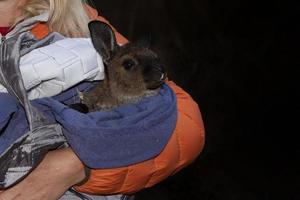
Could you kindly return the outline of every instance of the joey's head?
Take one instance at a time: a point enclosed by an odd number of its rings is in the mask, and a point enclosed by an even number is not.
[[[142,96],[157,90],[163,83],[166,77],[166,73],[164,67],[161,62],[156,53],[139,43],[130,43],[120,46],[117,44],[115,36],[110,26],[102,22],[96,21],[91,21],[89,25],[93,46],[101,56],[106,67],[106,79],[113,95],[122,95],[126,98]]]

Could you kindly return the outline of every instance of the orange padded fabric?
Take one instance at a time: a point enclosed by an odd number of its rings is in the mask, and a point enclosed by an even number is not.
[[[31,30],[31,32],[37,39],[41,39],[48,35],[50,30],[49,29],[46,23],[38,23],[38,24],[34,26]]]
[[[120,193],[129,194],[153,186],[178,171],[192,162],[199,155],[203,148],[205,139],[204,132],[204,126],[198,105],[193,100],[189,94],[188,94],[174,83],[168,80],[167,82],[176,94],[177,98],[178,117],[176,127],[167,145],[161,153],[156,157],[152,159],[136,164],[125,167],[110,169],[91,169],[91,173],[89,179],[82,186],[76,186],[77,191],[93,194],[113,194]],[[38,24],[32,31],[39,39],[49,30],[42,24]],[[90,7],[86,7],[90,14],[91,19],[97,19],[101,21],[108,22],[103,17],[99,17],[97,11]],[[119,44],[124,44],[129,41],[116,31],[115,32]]]

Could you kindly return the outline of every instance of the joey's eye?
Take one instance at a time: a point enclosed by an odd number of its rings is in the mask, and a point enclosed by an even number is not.
[[[134,60],[130,59],[125,59],[127,60],[124,60],[122,64],[123,66],[126,70],[131,70],[136,64]]]

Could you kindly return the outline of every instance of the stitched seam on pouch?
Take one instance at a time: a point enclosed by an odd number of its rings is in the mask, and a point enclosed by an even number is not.
[[[181,152],[182,150],[180,142],[179,133],[177,133],[181,131],[180,130],[176,130],[178,131],[174,134],[176,134],[176,138],[178,149],[178,154],[177,158],[178,156],[178,161],[177,162],[180,167],[180,164],[182,156],[181,154],[183,153]]]
[[[198,123],[190,116],[181,110],[179,108],[178,111],[179,112],[181,113],[194,123],[199,129],[204,130],[204,128],[203,127],[198,124],[200,123]]]
[[[154,177],[154,175],[157,173],[151,173],[153,174],[149,175],[149,177],[145,183],[145,184],[144,188],[151,187],[151,185],[149,185],[152,180]],[[154,168],[156,172],[157,170],[156,158],[152,159],[152,160],[154,167]]]
[[[123,191],[127,181],[129,172],[131,167],[132,166],[128,166],[126,170],[126,174],[122,185],[121,186],[120,191]]]

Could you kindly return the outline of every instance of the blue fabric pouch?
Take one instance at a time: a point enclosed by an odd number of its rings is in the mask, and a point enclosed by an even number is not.
[[[158,95],[147,97],[136,103],[123,105],[111,111],[100,111],[84,114],[69,108],[64,103],[75,103],[78,101],[77,94],[78,87],[82,90],[89,87],[89,84],[83,84],[52,98],[43,98],[32,101],[32,103],[47,119],[51,123],[57,123],[61,125],[64,137],[68,143],[83,162],[90,168],[110,168],[126,166],[146,160],[154,157],[160,153],[166,145],[175,127],[177,118],[177,112],[176,97],[174,93],[168,85],[164,84]],[[6,150],[11,146],[28,131],[28,125],[25,113],[21,105],[13,98],[5,93],[0,93],[0,155],[4,155]]]

